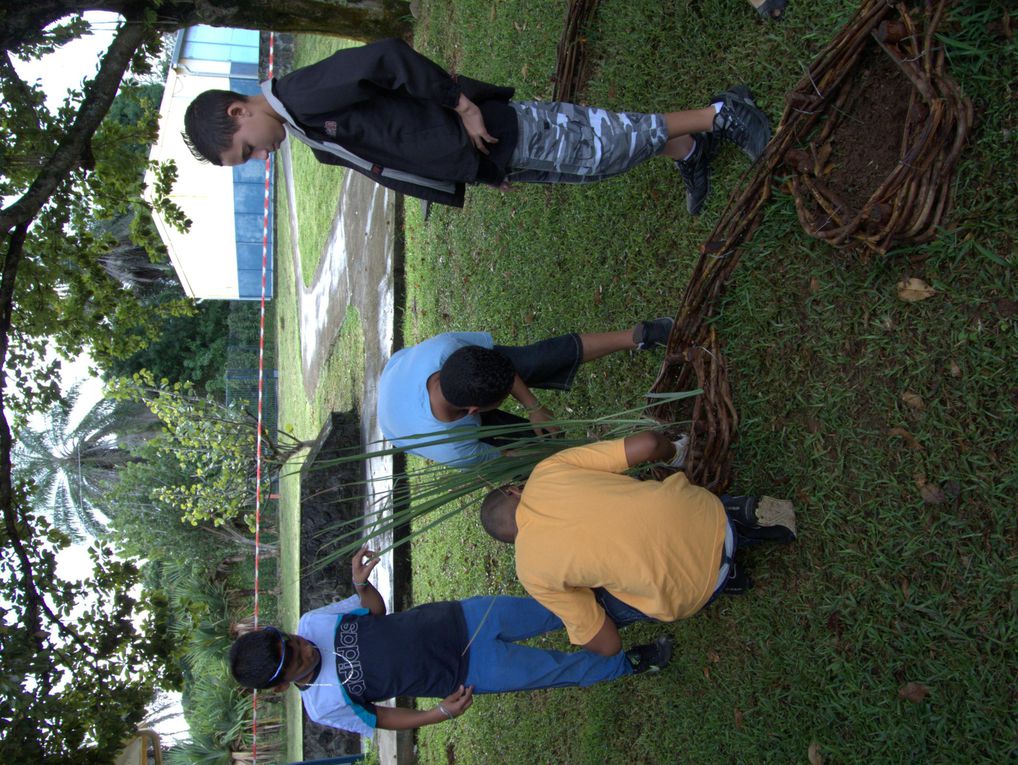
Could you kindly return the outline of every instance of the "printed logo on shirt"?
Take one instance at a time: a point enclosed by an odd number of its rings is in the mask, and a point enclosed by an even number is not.
[[[327,120],[324,124],[324,129],[327,134],[332,137],[336,137],[337,133],[337,125],[336,121],[332,120]]]
[[[342,620],[339,625],[335,642],[336,667],[339,680],[351,695],[362,695],[365,691],[364,674],[360,659],[358,637],[358,624],[356,620],[352,621]]]

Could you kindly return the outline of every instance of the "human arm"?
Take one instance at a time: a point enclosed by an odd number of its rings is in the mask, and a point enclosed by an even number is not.
[[[645,431],[628,437],[624,439],[626,461],[629,467],[648,462],[665,462],[673,459],[676,455],[675,444],[658,431]]]
[[[614,656],[622,650],[621,640],[617,626],[610,616],[605,613],[603,625],[593,638],[582,646],[586,650],[602,656]]]
[[[516,549],[517,559],[517,576],[527,593],[558,618],[566,630],[571,644],[585,648],[596,639],[608,617],[603,607],[598,603],[593,590],[585,586],[572,586],[564,583],[562,572],[546,570],[547,549],[526,545]]]
[[[471,142],[478,151],[484,154],[490,154],[485,143],[497,143],[498,139],[492,136],[488,132],[481,112],[477,105],[461,92],[455,109]]]
[[[553,418],[552,414],[543,406],[518,374],[515,374],[510,393],[525,409],[536,434],[541,435],[545,433],[553,434],[559,432],[560,428],[553,426],[542,426],[541,423],[550,422]]]
[[[422,726],[445,722],[461,715],[471,706],[473,687],[465,687],[461,685],[458,689],[444,699],[435,707],[429,710],[415,710],[380,706],[376,706],[375,710],[377,727],[381,729],[396,730],[414,729]]]
[[[369,576],[379,561],[374,552],[365,545],[356,552],[351,562],[352,579],[354,587],[360,599],[361,606],[369,611],[372,615],[379,616],[385,615],[386,611],[385,603],[377,589],[370,583]]]

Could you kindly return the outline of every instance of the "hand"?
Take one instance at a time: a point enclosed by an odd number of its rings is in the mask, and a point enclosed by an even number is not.
[[[455,718],[463,714],[471,705],[473,700],[472,698],[473,686],[465,687],[461,684],[458,689],[444,699],[441,703],[445,710]]]
[[[371,573],[380,560],[376,555],[375,551],[371,550],[365,545],[358,550],[352,560],[352,581],[356,583],[359,582],[368,582]]]
[[[561,428],[554,426],[541,426],[540,423],[550,422],[554,419],[551,413],[544,407],[542,406],[527,413],[535,432],[538,436],[545,434],[553,435],[561,432]]]
[[[469,99],[465,95],[461,94],[456,110],[459,115],[470,140],[476,149],[486,155],[490,153],[485,143],[498,143],[498,139],[490,135],[487,130],[480,109]]]

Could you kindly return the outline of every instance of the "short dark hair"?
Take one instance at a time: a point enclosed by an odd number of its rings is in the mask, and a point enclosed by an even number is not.
[[[233,137],[239,126],[235,119],[229,115],[228,110],[231,104],[248,100],[246,95],[226,90],[208,90],[196,97],[187,108],[184,119],[184,130],[181,134],[187,146],[196,159],[221,166],[221,154],[230,147]]]
[[[237,683],[244,687],[255,689],[268,689],[274,680],[278,683],[276,676],[282,656],[282,645],[285,635],[273,627],[268,627],[244,634],[235,641],[230,649],[228,659],[230,671]]]
[[[480,513],[482,525],[485,531],[496,540],[509,543],[513,542],[511,520],[515,520],[511,516],[509,510],[509,497],[508,490],[511,486],[507,484],[488,493],[482,503]]]
[[[447,358],[440,371],[440,386],[442,394],[449,403],[457,407],[486,406],[498,403],[509,394],[516,373],[511,360],[499,351],[478,346],[467,346],[457,350]]]

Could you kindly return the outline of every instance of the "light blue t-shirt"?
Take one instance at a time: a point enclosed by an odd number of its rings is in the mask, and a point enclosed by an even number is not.
[[[494,344],[491,334],[484,332],[455,332],[441,334],[395,353],[386,364],[379,382],[377,415],[380,430],[391,443],[433,461],[461,468],[498,457],[498,449],[475,439],[425,445],[449,437],[458,428],[481,426],[479,415],[469,415],[453,422],[442,422],[433,416],[427,389],[427,379],[439,370],[449,356],[458,349],[470,345],[492,348]]]

